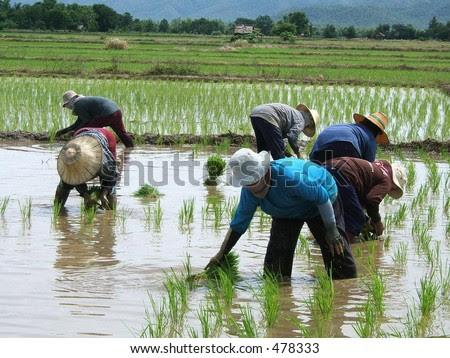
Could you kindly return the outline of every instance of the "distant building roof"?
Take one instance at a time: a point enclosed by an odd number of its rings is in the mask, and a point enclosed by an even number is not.
[[[84,26],[84,25],[81,24],[77,26],[77,30],[83,30]]]
[[[253,33],[253,25],[249,25],[240,24],[236,25],[234,30],[234,34],[249,34]]]

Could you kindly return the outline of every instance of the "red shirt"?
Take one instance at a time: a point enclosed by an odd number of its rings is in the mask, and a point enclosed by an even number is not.
[[[116,140],[114,134],[112,133],[108,130],[104,128],[93,128],[83,127],[74,132],[74,136],[75,136],[80,133],[89,130],[95,130],[100,132],[106,137],[108,144],[108,148],[112,154],[115,160],[116,158],[117,160],[116,149]]]

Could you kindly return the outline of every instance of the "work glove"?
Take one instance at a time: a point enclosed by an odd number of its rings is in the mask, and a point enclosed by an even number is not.
[[[377,236],[381,236],[382,235],[384,230],[384,226],[381,220],[380,221],[374,224],[375,232],[375,233]]]
[[[340,233],[335,225],[333,225],[333,227],[326,228],[325,238],[327,242],[331,252],[332,256],[339,255],[343,255],[344,253],[344,240]]]

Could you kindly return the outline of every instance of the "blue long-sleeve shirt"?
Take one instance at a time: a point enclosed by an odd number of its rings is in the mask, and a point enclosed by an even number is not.
[[[309,154],[311,159],[314,153],[325,150],[329,147],[331,143],[338,142],[350,142],[359,154],[360,158],[372,162],[375,160],[376,152],[376,142],[375,135],[364,125],[354,123],[356,124],[338,124],[332,125],[324,129],[319,135],[313,146],[312,152]]]
[[[244,187],[242,189],[239,203],[234,217],[230,225],[232,230],[242,234],[246,231],[251,221],[258,206],[266,213],[274,217],[307,220],[319,215],[317,206],[326,203],[329,199],[332,203],[336,200],[337,194],[337,188],[334,180],[327,170],[312,162],[293,158],[285,158],[273,161],[270,165],[271,179],[270,187],[267,194],[263,199],[259,199],[254,196],[248,188]]]

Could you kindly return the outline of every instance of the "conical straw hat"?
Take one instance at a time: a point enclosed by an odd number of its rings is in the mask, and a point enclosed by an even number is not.
[[[312,120],[309,126],[305,127],[303,131],[304,134],[309,137],[313,137],[315,135],[316,129],[320,121],[320,117],[319,113],[315,110],[313,109],[309,109],[306,105],[302,104],[300,104],[295,108],[298,110],[304,112],[306,112],[308,115]]]
[[[86,182],[97,176],[101,168],[103,151],[100,142],[92,136],[85,135],[73,139],[64,146],[61,150],[57,160],[57,167],[58,173],[64,182],[70,185],[78,185]]]
[[[382,132],[382,133],[376,136],[376,142],[379,144],[388,144],[389,140],[387,134],[385,133],[385,129],[387,125],[388,119],[386,115],[384,113],[380,112],[375,112],[366,117],[360,114],[355,113],[354,112],[353,117],[356,123],[360,123],[365,120],[367,120],[375,124]]]

